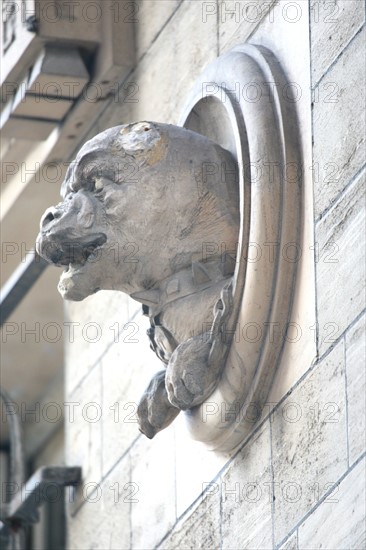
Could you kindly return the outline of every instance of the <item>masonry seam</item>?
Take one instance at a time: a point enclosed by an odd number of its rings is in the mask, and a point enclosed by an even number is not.
[[[343,200],[347,193],[350,188],[356,182],[366,169],[366,164],[363,164],[359,170],[352,176],[348,182],[338,194],[333,198],[331,202],[317,217],[315,221],[316,224],[324,219],[325,216]]]
[[[355,33],[348,42],[344,46],[340,53],[337,56],[331,63],[329,66],[318,80],[314,83],[313,90],[318,87],[321,82],[329,73],[336,64],[338,61],[344,54],[362,31],[365,26],[365,25],[364,21],[358,29],[357,29]]]
[[[330,495],[334,490],[352,471],[366,456],[366,452],[364,452],[354,463],[351,467],[346,470],[342,475],[319,500],[299,521],[289,532],[284,539],[283,538],[275,548],[275,550],[278,550],[290,537],[317,509]]]

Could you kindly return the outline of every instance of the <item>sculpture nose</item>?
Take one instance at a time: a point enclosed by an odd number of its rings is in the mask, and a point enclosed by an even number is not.
[[[46,210],[41,219],[40,224],[40,229],[42,230],[46,230],[49,225],[56,219],[58,219],[62,216],[62,212],[57,208],[55,207],[51,207]]]

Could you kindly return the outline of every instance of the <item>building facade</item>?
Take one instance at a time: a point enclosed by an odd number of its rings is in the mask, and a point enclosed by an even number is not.
[[[39,132],[32,104],[27,112],[12,110],[4,125],[5,163],[16,162],[10,156],[12,147],[29,162],[39,159],[40,180],[34,171],[24,182],[20,196],[13,190],[19,184],[21,167],[13,174],[8,170],[3,189],[8,206],[3,216],[6,243],[27,243],[28,250],[36,238],[39,216],[46,207],[57,202],[57,190],[70,160],[85,141],[111,126],[143,120],[178,124],[190,90],[206,66],[218,56],[245,42],[266,46],[275,54],[292,84],[300,126],[304,184],[302,245],[296,258],[298,271],[291,332],[284,333],[285,347],[266,406],[254,419],[251,435],[230,453],[213,452],[189,436],[183,412],[173,424],[150,441],[138,432],[136,413],[138,400],[159,363],[149,348],[141,305],[121,293],[103,290],[81,302],[66,302],[64,312],[56,289],[58,273],[49,267],[3,325],[7,355],[3,382],[18,403],[39,404],[40,417],[24,418],[30,470],[43,463],[82,466],[82,484],[66,491],[65,547],[71,549],[140,549],[157,548],[248,549],[362,549],[365,545],[365,292],[365,97],[365,33],[363,0],[240,0],[236,1],[148,0],[125,2],[66,2],[57,2],[39,4],[38,35],[40,41],[28,59],[35,59],[43,47],[56,58],[67,49],[84,68],[74,75],[67,60],[68,73],[61,82],[79,82],[79,94],[70,94],[59,118],[47,116],[36,144],[15,123],[34,125],[32,132]],[[30,392],[11,377],[16,347],[25,357],[32,345],[45,368],[33,371],[36,388]],[[16,10],[7,9],[3,56],[9,56],[15,43]],[[50,548],[44,526],[60,512],[47,510],[42,524],[34,528],[32,548]],[[14,54],[7,82],[18,82],[28,62]],[[31,341],[14,328],[40,320],[40,338]],[[11,273],[20,259],[8,245],[5,267]],[[61,329],[64,352],[54,336],[52,322]],[[29,96],[34,96],[27,83],[21,103],[26,110]],[[247,101],[256,101],[249,89],[234,88],[236,94],[247,94]],[[49,404],[61,407],[62,415],[55,421]],[[251,332],[240,332],[250,342]],[[23,376],[19,362],[16,377]],[[49,98],[43,112],[51,110]],[[56,78],[45,72],[48,82]],[[46,324],[51,330],[41,335]]]

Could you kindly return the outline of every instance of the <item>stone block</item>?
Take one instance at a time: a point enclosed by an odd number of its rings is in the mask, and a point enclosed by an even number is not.
[[[297,529],[286,541],[284,544],[279,547],[279,550],[298,550],[298,534]]]
[[[314,197],[315,213],[316,219],[334,202],[339,194],[362,167],[364,160],[365,136],[365,90],[363,85],[366,69],[364,61],[365,41],[365,30],[363,30],[352,41],[330,70],[313,91],[313,126],[314,136],[313,161]]]
[[[312,549],[333,550],[337,548],[341,549],[357,549],[365,548],[366,544],[365,519],[366,512],[365,505],[366,500],[365,487],[365,459],[352,469],[342,481],[325,499],[320,505],[299,527],[299,549]]]
[[[275,545],[280,544],[287,534],[343,474],[347,467],[347,444],[346,429],[344,343],[342,341],[331,351],[287,398],[274,413],[272,428],[272,451],[274,490],[274,521]]]
[[[202,8],[203,2],[193,2],[189,1],[182,4],[156,39],[136,67],[129,80],[134,83],[137,102],[131,104],[131,111],[135,120],[146,120],[169,123],[177,123],[179,119],[189,91],[193,86],[196,77],[201,73],[205,66],[217,56],[217,33],[216,18],[211,18],[206,21],[202,20]],[[187,29],[189,29],[189,41],[187,37]]]
[[[67,548],[74,550],[83,550],[86,548],[93,548],[102,549],[98,541],[101,541],[103,537],[103,522],[96,521],[98,517],[101,517],[102,511],[102,504],[101,499],[97,498],[95,502],[85,502],[75,516],[71,517],[68,513],[67,522],[68,526],[67,533],[68,543]],[[93,499],[93,494],[88,497]]]
[[[214,7],[214,2],[209,2],[203,3],[203,17],[208,20],[216,16],[218,20],[219,36],[219,48],[220,54],[229,50],[236,45],[244,43],[258,26],[261,21],[275,4],[275,0],[262,0],[255,2],[248,0],[219,0],[217,7]]]
[[[69,465],[82,467],[82,484],[75,490],[75,499],[71,506],[73,513],[80,506],[83,500],[83,485],[88,484],[95,486],[99,483],[102,477],[101,459],[102,455],[102,416],[101,383],[101,369],[98,364],[89,374],[73,394],[72,398],[67,398],[65,402],[66,457],[66,464]]]
[[[172,532],[162,543],[158,548],[160,550],[179,550],[184,548],[186,550],[204,550],[209,549],[216,550],[220,549],[220,543],[221,539],[220,534],[221,519],[220,508],[220,492],[209,493],[199,501],[193,511],[189,510],[188,514],[183,517],[174,528]]]
[[[365,240],[365,211],[364,207],[365,183],[366,172],[363,172],[335,205],[316,226],[316,243],[317,266],[316,270],[319,332],[319,350],[320,356],[330,347],[364,308],[365,268],[364,260]]]
[[[77,386],[99,360],[108,348],[118,338],[129,318],[129,312],[128,308],[129,300],[127,296],[121,292],[107,291],[101,291],[96,294],[87,298],[81,302],[68,302],[66,306],[66,317],[65,322],[68,329],[65,354],[66,370],[66,392],[69,397]]]
[[[347,394],[348,426],[349,454],[349,458],[350,466],[365,450],[366,445],[365,406],[366,397],[365,354],[365,315],[346,333],[346,360]]]
[[[148,550],[156,547],[176,522],[175,503],[175,467],[174,432],[171,427],[158,434],[152,441],[142,436],[131,450],[131,481],[137,489],[136,502],[131,504],[131,529],[132,535],[131,548]]]
[[[96,550],[130,548],[130,527],[129,520],[130,508],[138,497],[138,488],[130,480],[130,462],[128,457],[121,461],[102,483],[97,485],[94,490],[84,487],[84,502],[74,517],[69,517],[69,543],[68,547],[74,550],[92,548]]]
[[[180,517],[191,505],[202,493],[213,479],[217,476],[218,472],[222,469],[230,458],[230,454],[226,453],[219,453],[208,450],[206,446],[199,442],[192,439],[186,428],[185,421],[185,413],[181,412],[174,422],[176,449],[176,496],[177,516]]]
[[[102,423],[103,429],[103,470],[104,476],[110,469],[128,449],[136,438],[140,435],[138,427],[136,413],[138,404],[143,392],[148,385],[153,374],[163,368],[162,364],[149,347],[149,342],[146,332],[149,323],[147,319],[139,315],[134,320],[126,323],[125,328],[120,334],[118,339],[108,350],[102,359],[103,415]]]
[[[269,420],[235,458],[229,468],[226,474],[221,477],[220,481],[222,497],[222,548],[228,550],[234,548],[257,549],[273,549],[272,532],[272,489],[270,438]]]
[[[145,2],[142,0],[138,0],[138,2],[134,2],[135,33],[135,39],[137,58],[138,60],[143,55],[157,37],[179,5],[180,1],[178,0],[149,0],[149,2]]]
[[[349,42],[362,26],[364,22],[365,4],[364,0],[341,0],[330,2],[326,0],[311,0],[310,5],[311,41],[312,67],[312,80],[314,87]]]

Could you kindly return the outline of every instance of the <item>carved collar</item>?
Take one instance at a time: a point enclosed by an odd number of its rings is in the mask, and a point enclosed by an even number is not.
[[[230,254],[226,253],[221,256],[213,258],[205,262],[197,261],[192,261],[191,266],[181,270],[176,273],[159,282],[151,289],[132,294],[131,297],[149,308],[143,310],[152,319],[159,314],[167,304],[202,291],[226,279],[233,273],[235,266],[235,259]]]
[[[206,262],[192,261],[191,267],[182,270],[168,277],[160,282],[152,289],[136,293],[130,296],[143,304],[143,313],[150,318],[150,328],[147,332],[150,342],[151,348],[162,361],[167,364],[174,350],[179,345],[168,329],[161,324],[160,315],[168,304],[173,302],[203,291],[217,285],[221,287],[219,283],[224,284],[228,277],[233,273],[235,266],[235,259],[227,253],[219,258],[213,258]]]

